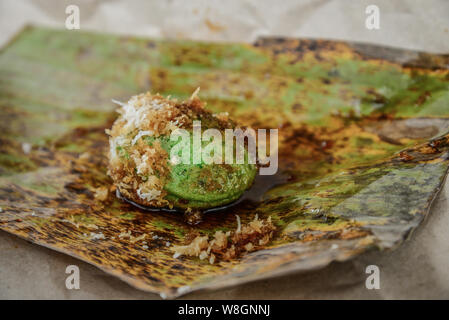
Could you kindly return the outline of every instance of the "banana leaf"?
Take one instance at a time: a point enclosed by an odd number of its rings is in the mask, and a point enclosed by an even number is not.
[[[334,261],[344,261],[369,250],[397,248],[424,219],[445,178],[449,163],[449,56],[337,41],[263,38],[252,44],[195,42],[184,40],[159,40],[27,26],[0,53],[0,229],[35,243],[81,259],[123,280],[137,288],[172,298],[200,289],[219,288],[289,273],[320,268]],[[116,116],[111,98],[123,101],[132,95],[149,90],[182,99],[188,97],[197,87],[201,87],[201,97],[213,112],[226,111],[241,124],[259,128],[279,128],[279,172],[273,176],[260,177],[241,203],[225,210],[206,214],[199,226],[188,225],[181,214],[141,210],[119,199],[110,191],[105,199],[96,198],[99,189],[112,186],[106,173],[108,141],[104,130],[110,127]],[[236,214],[245,224],[257,215],[261,218],[272,217],[276,230],[273,240],[264,248],[230,261],[209,262],[191,257],[173,257],[172,246],[185,244],[191,234],[212,235],[219,230],[227,231],[236,229]],[[145,241],[135,241],[145,233]]]

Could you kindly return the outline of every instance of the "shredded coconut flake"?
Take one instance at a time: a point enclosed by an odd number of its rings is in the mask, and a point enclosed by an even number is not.
[[[138,128],[139,127],[141,122],[145,120],[146,116],[146,108],[141,107],[136,109],[131,100],[127,103],[129,104],[124,105],[120,111],[124,120],[127,122],[124,126],[125,130],[129,130],[131,129]]]
[[[236,233],[242,232],[241,231],[241,221],[239,215],[235,215],[237,220],[237,228]]]
[[[142,199],[148,201],[150,201],[156,199],[160,196],[161,192],[160,190],[151,189],[149,190],[142,190],[142,188],[139,188],[137,191],[138,196]]]
[[[130,237],[130,241],[131,243],[135,243],[139,241],[144,240],[146,236],[146,234],[143,234],[137,237]]]
[[[121,147],[125,146],[129,144],[129,139],[123,136],[118,136],[109,140],[110,146],[110,155],[111,159],[115,160],[118,158],[117,151],[117,147]]]
[[[126,231],[128,232],[123,232],[118,235],[118,238],[122,239],[123,238],[130,238],[131,236],[131,231]]]
[[[122,106],[120,107],[124,107],[126,104],[117,100],[113,99],[112,98],[112,102],[116,104]]]
[[[190,100],[192,100],[196,98],[197,98],[198,95],[200,90],[200,87],[198,87],[192,94],[190,98]]]
[[[134,137],[132,141],[132,145],[135,145],[136,143],[141,137],[146,136],[151,136],[155,133],[152,131],[147,130],[145,131],[139,131],[139,133]]]
[[[95,233],[92,232],[90,233],[90,237],[92,240],[96,240],[105,239],[105,237],[103,233],[102,232],[98,233]]]
[[[137,174],[142,175],[145,173],[148,167],[148,162],[147,164],[148,159],[148,155],[146,154],[145,154],[140,158],[142,159],[135,159],[135,162],[138,163],[136,167],[137,173]],[[140,164],[139,162],[140,160]]]
[[[109,192],[108,188],[104,187],[100,187],[100,188],[95,189],[95,199],[96,199],[100,201],[106,201],[108,197]]]

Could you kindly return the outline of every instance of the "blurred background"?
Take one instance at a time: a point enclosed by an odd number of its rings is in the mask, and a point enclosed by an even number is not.
[[[64,9],[69,5],[77,5],[80,9],[81,30],[88,30],[162,38],[186,38],[200,40],[252,42],[259,36],[268,35],[336,39],[368,42],[411,49],[442,53],[449,52],[449,1],[445,0],[304,0],[264,1],[258,0],[230,0],[226,1],[212,0],[196,0],[192,1],[172,0],[163,1],[121,0],[0,0],[0,45],[26,24],[36,24],[64,28],[67,15]],[[369,30],[365,27],[366,7],[373,4],[378,5],[380,12],[380,30]]]

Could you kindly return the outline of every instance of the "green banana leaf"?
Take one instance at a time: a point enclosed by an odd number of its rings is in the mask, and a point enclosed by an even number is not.
[[[449,56],[335,41],[264,38],[252,45],[231,43],[223,44],[176,40],[156,40],[74,31],[27,27],[0,51],[0,229],[41,245],[73,256],[92,264],[138,288],[172,298],[199,289],[219,288],[283,274],[322,267],[333,261],[344,261],[371,249],[392,249],[401,244],[423,220],[445,177],[449,163]],[[106,174],[108,141],[104,130],[110,127],[116,116],[111,99],[124,100],[135,94],[146,91],[187,98],[197,87],[201,87],[200,96],[213,112],[228,111],[239,123],[257,128],[279,128],[279,172],[274,176],[261,176],[242,202],[223,211],[207,213],[197,227],[186,224],[182,214],[144,211],[118,199],[111,190],[104,202],[95,197],[99,188],[109,188],[112,182]],[[235,214],[245,223],[251,221],[256,214],[262,218],[272,217],[276,230],[273,240],[264,248],[231,261],[219,261],[213,264],[193,257],[173,257],[172,246],[185,244],[191,234],[212,235],[218,230],[234,230],[237,226]],[[135,240],[145,234],[145,243]],[[122,236],[131,231],[131,237]]]

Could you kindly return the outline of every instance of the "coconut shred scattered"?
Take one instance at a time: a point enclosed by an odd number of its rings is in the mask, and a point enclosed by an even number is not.
[[[137,237],[131,237],[130,240],[131,243],[136,243],[136,242],[144,240],[146,236],[146,234],[143,234]]]
[[[269,243],[273,236],[275,228],[271,221],[271,216],[265,220],[260,218],[256,215],[252,221],[247,224],[241,225],[240,218],[237,214],[237,229],[233,231],[224,232],[220,230],[215,232],[213,238],[207,236],[196,236],[188,245],[180,246],[174,246],[170,249],[174,252],[173,258],[177,258],[183,255],[188,256],[192,256],[200,258],[202,260],[207,259],[211,265],[218,260],[230,260],[238,257],[248,252],[256,250]]]
[[[102,232],[96,233],[91,232],[90,235],[90,239],[93,240],[104,240],[105,238],[104,234]]]
[[[137,191],[137,193],[140,198],[149,202],[156,199],[161,195],[161,191],[160,190],[150,189],[145,189],[141,187]]]
[[[154,132],[150,130],[145,130],[147,131],[139,131],[139,133],[134,137],[132,141],[132,145],[135,145],[138,140],[142,137],[147,136],[152,136]]]

